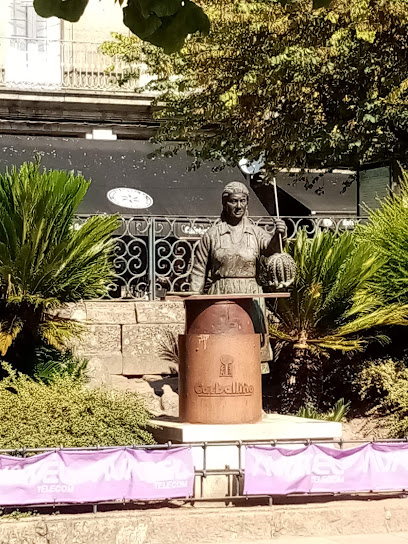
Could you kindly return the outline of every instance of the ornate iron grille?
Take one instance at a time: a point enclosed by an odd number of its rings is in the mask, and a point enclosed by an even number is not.
[[[194,260],[194,250],[200,238],[215,222],[219,221],[219,217],[174,217],[122,216],[121,225],[115,235],[116,242],[114,263],[115,278],[106,295],[109,299],[141,299],[153,300],[160,297],[165,291],[187,291],[189,287],[189,276]],[[320,230],[328,230],[338,233],[355,228],[353,227],[363,219],[349,216],[337,216],[325,217],[310,216],[306,217],[283,217],[287,225],[289,239],[294,238],[299,229],[305,229],[311,238]],[[274,217],[251,217],[252,221],[270,232],[274,230]],[[77,217],[75,228],[79,228],[90,216],[82,215]]]

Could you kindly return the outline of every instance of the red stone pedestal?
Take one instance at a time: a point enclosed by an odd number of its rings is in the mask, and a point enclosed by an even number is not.
[[[260,359],[260,340],[258,334],[231,335],[203,334],[190,334],[180,336],[179,402],[179,418],[181,422],[215,424],[254,423],[260,421],[262,414],[261,370]]]
[[[185,300],[186,316],[186,334],[179,337],[180,366],[179,371],[179,418],[181,422],[209,424],[231,424],[254,423],[261,420],[262,410],[260,335],[255,333],[250,313],[252,300],[252,295],[204,295],[190,297]]]
[[[251,317],[252,295],[187,295],[184,300],[186,313],[186,334],[179,336],[179,419],[180,423],[199,424],[235,424],[256,423],[260,421],[262,414],[260,335],[255,333]],[[255,298],[287,298],[289,293],[259,294]],[[170,296],[169,299],[180,298]]]

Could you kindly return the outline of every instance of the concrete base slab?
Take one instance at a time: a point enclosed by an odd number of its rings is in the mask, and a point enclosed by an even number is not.
[[[264,414],[262,421],[253,424],[219,425],[192,424],[179,422],[177,418],[159,417],[153,421],[159,427],[152,430],[155,439],[160,443],[170,442],[192,444],[192,451],[195,470],[206,471],[206,476],[197,475],[195,480],[194,497],[208,499],[221,498],[242,493],[243,480],[240,476],[207,472],[213,470],[217,471],[230,470],[237,471],[240,475],[245,467],[245,448],[240,447],[240,442],[247,441],[292,440],[305,440],[309,439],[315,441],[331,439],[340,439],[342,435],[342,423],[332,422],[275,414]],[[220,441],[223,445],[216,445]]]
[[[191,443],[197,442],[236,441],[281,440],[307,440],[339,439],[342,435],[342,424],[338,422],[329,422],[325,421],[278,414],[264,414],[262,419],[259,423],[249,424],[223,425],[192,424],[179,422],[177,418],[159,418],[152,421],[159,427],[152,432],[158,442]]]

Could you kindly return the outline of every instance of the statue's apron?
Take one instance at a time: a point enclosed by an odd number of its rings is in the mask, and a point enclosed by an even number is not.
[[[214,267],[216,271],[211,279],[212,283],[208,291],[209,294],[259,294],[263,292],[261,285],[259,285],[256,279],[256,274],[258,253],[257,248],[249,247],[241,243],[231,244],[227,247],[215,247],[212,252],[212,259]],[[261,334],[261,361],[268,361],[272,359],[272,351],[270,345],[266,314],[266,307],[264,298],[254,298],[252,303],[251,316],[254,325],[255,333]]]

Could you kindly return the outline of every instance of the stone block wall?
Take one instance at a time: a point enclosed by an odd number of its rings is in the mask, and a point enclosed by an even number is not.
[[[184,332],[184,307],[182,302],[175,301],[169,302],[157,301],[90,301],[70,306],[60,311],[59,315],[77,320],[86,324],[86,331],[81,339],[75,342],[72,347],[77,355],[85,357],[90,361],[89,365],[100,381],[109,381],[110,376],[140,377],[144,375],[157,375],[168,374],[172,372],[171,363],[160,356],[160,340],[166,336],[166,329],[176,335]]]

